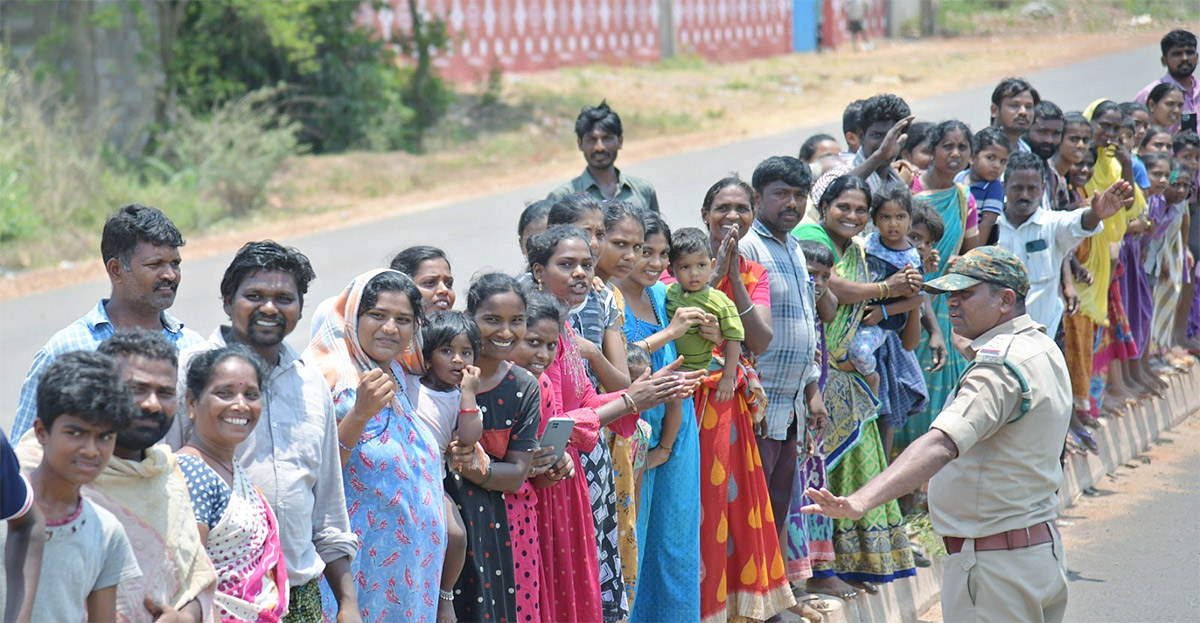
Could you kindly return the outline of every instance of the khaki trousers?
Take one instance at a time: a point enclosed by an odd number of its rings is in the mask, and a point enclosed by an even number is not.
[[[974,541],[966,541],[961,552],[949,556],[945,562],[942,595],[943,620],[947,623],[974,622],[1062,622],[1065,612],[1068,593],[1064,553],[1060,537],[1055,530],[1054,541],[1022,549],[974,552]]]

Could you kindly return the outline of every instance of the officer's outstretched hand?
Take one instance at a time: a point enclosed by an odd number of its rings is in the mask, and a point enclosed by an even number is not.
[[[804,493],[815,503],[801,507],[802,514],[823,514],[834,519],[849,519],[856,520],[863,517],[867,509],[862,507],[861,503],[848,497],[835,496],[826,488],[817,489],[809,488]]]

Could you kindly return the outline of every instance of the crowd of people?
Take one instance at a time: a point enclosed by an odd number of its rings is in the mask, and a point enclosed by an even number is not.
[[[432,245],[404,248],[387,267],[366,267],[338,296],[304,307],[314,269],[302,251],[268,240],[245,243],[223,274],[219,293],[228,322],[204,339],[168,313],[180,284],[182,234],[159,209],[135,204],[119,208],[104,224],[101,251],[112,293],[39,350],[24,382],[11,438],[2,436],[3,517],[8,523],[6,620],[563,622],[766,621],[789,609],[811,621],[822,620],[820,595],[851,599],[912,575],[928,558],[909,538],[905,517],[924,508],[921,481],[850,515],[811,511],[866,487],[905,448],[939,426],[966,452],[962,435],[937,416],[971,392],[1031,409],[1024,376],[979,340],[961,296],[936,295],[991,280],[997,308],[1013,312],[1015,331],[1043,335],[1061,350],[1074,400],[1068,431],[1039,435],[1065,454],[1098,450],[1089,430],[1164,388],[1200,354],[1198,170],[1196,36],[1178,29],[1161,39],[1166,75],[1127,100],[1051,103],[1023,78],[1005,78],[992,93],[990,126],[974,132],[961,121],[924,122],[898,95],[880,94],[845,107],[842,138],[814,135],[792,156],[767,157],[746,181],[733,174],[710,185],[698,210],[702,227],[668,227],[651,183],[615,168],[624,128],[608,104],[584,108],[574,126],[586,170],[522,212],[517,229],[525,267],[475,276],[459,309],[450,257]],[[1011,367],[1023,385],[1015,394],[963,380],[982,355]],[[287,342],[307,308],[314,318],[302,353]],[[971,537],[934,512],[934,526],[946,539]]]

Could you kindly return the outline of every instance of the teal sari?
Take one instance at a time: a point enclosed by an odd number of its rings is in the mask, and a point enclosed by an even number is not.
[[[946,343],[947,355],[946,365],[937,372],[924,371],[929,397],[926,409],[923,413],[910,416],[905,426],[894,432],[894,447],[903,447],[928,431],[930,425],[954,390],[969,362],[952,346],[950,338],[952,327],[949,320],[946,296],[935,296],[932,302],[932,308]],[[943,191],[918,193],[917,198],[924,200],[941,215],[944,225],[944,234],[935,246],[940,256],[940,261],[936,271],[925,276],[926,281],[942,276],[951,257],[958,254],[965,235],[965,225],[968,209],[968,196],[964,186],[958,184]],[[923,370],[927,370],[933,366],[928,334],[923,332],[916,354]]]

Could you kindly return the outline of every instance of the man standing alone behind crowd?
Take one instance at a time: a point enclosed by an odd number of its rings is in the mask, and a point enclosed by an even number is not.
[[[641,178],[623,174],[614,166],[619,151],[623,146],[623,127],[619,116],[607,104],[605,100],[597,107],[586,106],[582,109],[575,123],[578,148],[583,153],[587,166],[579,176],[553,190],[547,198],[553,200],[577,193],[585,193],[599,200],[621,200],[643,210],[659,211],[656,191],[650,182]]]

